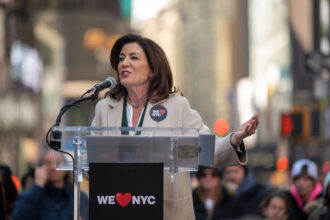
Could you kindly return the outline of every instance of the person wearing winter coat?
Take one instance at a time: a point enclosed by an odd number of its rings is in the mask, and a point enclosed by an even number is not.
[[[237,216],[236,213],[237,211],[231,197],[224,186],[220,178],[220,173],[217,168],[207,167],[200,166],[197,174],[198,182],[198,186],[193,192],[193,201],[195,216],[196,220],[211,220],[226,219],[230,219]]]
[[[56,168],[53,151],[48,151],[42,158],[42,166],[36,168],[34,176],[34,185],[21,193],[18,197],[15,205],[13,219],[16,220],[72,220],[74,216],[73,192],[73,188],[68,176],[68,172],[55,170]],[[88,199],[86,194],[82,193],[80,195],[80,220],[88,220]],[[57,153],[55,155],[57,163],[64,159],[63,156]]]
[[[308,214],[304,208],[306,207],[316,199],[321,196],[322,188],[321,184],[317,182],[318,172],[317,165],[313,161],[306,159],[300,159],[293,164],[291,174],[293,180],[293,184],[291,186],[289,195],[291,206],[291,211],[289,219],[295,220],[297,219],[304,220],[308,218]]]
[[[322,198],[316,200],[316,206],[312,211],[308,219],[309,220],[326,220],[330,219],[330,173],[328,173],[325,178],[323,189]]]
[[[244,166],[231,166],[223,169],[223,178],[225,182],[225,186],[230,189],[228,190],[233,193],[235,204],[241,204],[236,210],[236,214],[240,217],[246,219],[252,219],[257,218],[258,214],[258,209],[260,204],[267,194],[271,191],[271,187],[258,183],[255,178],[252,172]]]

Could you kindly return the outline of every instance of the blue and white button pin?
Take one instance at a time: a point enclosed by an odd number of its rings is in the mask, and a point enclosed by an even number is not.
[[[167,117],[167,110],[164,106],[160,105],[155,105],[157,106],[153,106],[150,111],[150,117],[155,121],[159,122],[163,120]]]

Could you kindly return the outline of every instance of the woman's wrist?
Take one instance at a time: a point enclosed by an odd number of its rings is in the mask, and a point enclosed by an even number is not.
[[[239,136],[238,138],[236,133],[232,133],[230,137],[230,142],[232,146],[237,147],[241,144],[242,140]]]
[[[244,155],[246,153],[245,148],[243,141],[239,136],[238,138],[238,135],[234,133],[232,133],[230,137],[230,143],[235,150],[238,155]]]

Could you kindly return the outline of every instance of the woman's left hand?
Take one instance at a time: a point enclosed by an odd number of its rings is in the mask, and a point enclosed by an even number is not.
[[[258,116],[256,113],[254,116],[249,119],[249,120],[239,126],[239,127],[234,133],[231,137],[231,142],[234,146],[238,146],[244,138],[245,138],[254,134],[258,126],[259,122]]]

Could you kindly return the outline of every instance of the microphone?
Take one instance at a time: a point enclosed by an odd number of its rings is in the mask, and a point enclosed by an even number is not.
[[[110,88],[111,89],[115,88],[117,83],[115,78],[111,77],[107,77],[104,81],[95,85],[90,89],[86,92],[88,93],[92,92],[93,90],[95,94],[96,93],[106,88]]]

